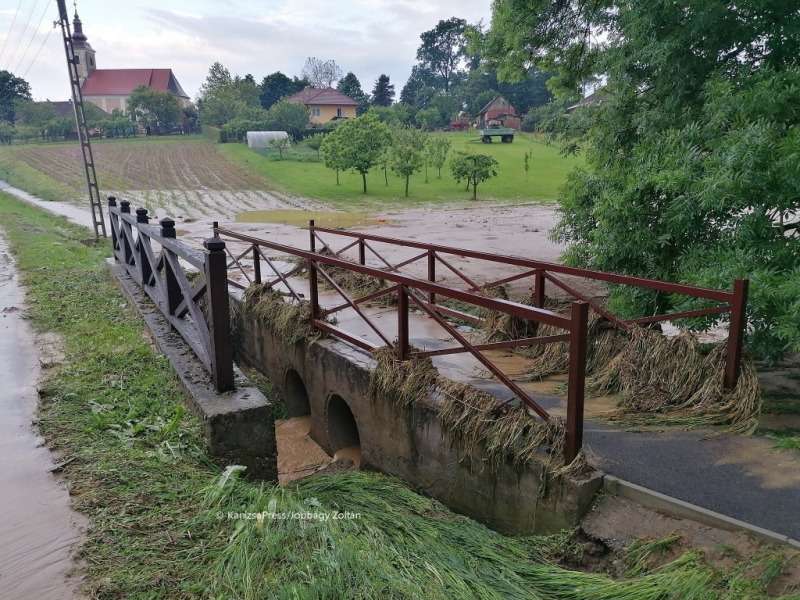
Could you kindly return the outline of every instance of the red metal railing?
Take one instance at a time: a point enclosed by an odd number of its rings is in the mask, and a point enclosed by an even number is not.
[[[343,257],[348,250],[357,250],[357,263],[365,265],[368,254],[385,270],[396,272],[423,259],[427,264],[427,280],[436,281],[438,265],[443,267],[469,290],[478,291],[529,278],[533,279],[533,304],[537,307],[544,307],[546,286],[548,282],[566,293],[571,299],[586,302],[592,310],[601,315],[614,327],[624,329],[637,324],[655,323],[678,319],[730,313],[724,384],[728,390],[735,386],[740,371],[742,344],[746,323],[745,311],[748,291],[748,280],[734,280],[732,291],[725,291],[574,267],[547,262],[380,236],[315,226],[310,220],[309,227],[313,249],[317,241],[334,256]],[[717,306],[632,319],[621,319],[557,275],[585,278],[589,280],[637,287],[709,300],[721,303]],[[486,271],[492,273],[492,264],[520,267],[521,273],[480,283],[467,276],[453,265],[451,256],[486,261]],[[379,250],[378,244],[421,250],[419,254],[393,265]],[[435,296],[430,294],[428,301],[438,312],[476,322],[476,317],[437,305]],[[320,234],[353,240],[336,250]]]
[[[336,256],[316,252],[315,231],[311,232],[311,250],[304,250],[268,241],[221,228],[215,222],[214,235],[244,243],[246,248],[236,255],[227,249],[230,259],[228,267],[238,269],[248,282],[282,287],[293,302],[305,299],[306,293],[299,290],[300,285],[308,286],[312,326],[369,352],[379,347],[390,347],[399,361],[409,358],[461,353],[469,353],[484,367],[542,419],[550,419],[551,415],[499,368],[485,353],[490,350],[568,341],[570,348],[569,375],[567,401],[567,439],[565,461],[570,464],[582,449],[588,306],[584,301],[573,301],[570,315],[566,316],[541,308],[485,295],[474,290],[466,290],[400,273],[393,269],[380,269],[342,259]],[[456,300],[471,306],[510,315],[565,330],[563,334],[492,343],[474,343],[455,326],[441,316],[450,312],[473,317],[464,312],[442,310],[430,301],[436,298]],[[455,346],[433,350],[413,350],[409,343],[409,309],[412,305],[431,318],[454,340]],[[342,288],[325,269],[335,267],[369,276],[386,283],[390,287],[356,297]],[[396,296],[397,312],[396,338],[393,342],[361,305],[391,294]],[[370,342],[324,319],[349,308],[380,338],[380,345]],[[332,289],[337,300],[333,305],[323,308],[320,304],[320,279]],[[278,259],[266,255],[265,250],[300,259],[301,265],[282,260],[286,267],[282,270]],[[243,261],[252,257],[252,278]],[[307,282],[292,278],[307,271]],[[244,289],[244,285],[231,280],[229,284]],[[265,279],[263,271],[265,267],[272,273]]]

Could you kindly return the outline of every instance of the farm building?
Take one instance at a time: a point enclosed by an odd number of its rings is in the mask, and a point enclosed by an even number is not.
[[[506,127],[519,131],[520,129],[520,118],[516,113],[515,108],[506,100],[501,96],[497,96],[483,107],[484,108],[479,112],[476,123],[478,128],[482,129],[494,124],[500,124]]]
[[[308,108],[311,123],[324,123],[339,118],[353,118],[357,116],[356,111],[360,103],[332,88],[321,89],[315,88],[307,88],[287,98],[287,102],[303,104]]]
[[[90,102],[109,113],[116,108],[121,109],[124,113],[127,109],[127,101],[133,89],[139,85],[145,85],[162,92],[167,91],[176,96],[184,107],[190,105],[190,99],[181,86],[171,69],[97,69],[95,56],[96,52],[88,42],[88,38],[83,31],[81,21],[76,11],[74,16],[72,42],[78,62],[78,73],[84,100]]]

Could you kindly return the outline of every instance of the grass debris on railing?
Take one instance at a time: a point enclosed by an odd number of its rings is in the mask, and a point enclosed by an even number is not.
[[[542,421],[531,415],[525,406],[519,403],[505,403],[494,396],[467,383],[455,382],[439,375],[429,358],[414,358],[399,362],[390,349],[384,348],[373,352],[376,364],[370,375],[369,394],[373,400],[388,398],[408,410],[428,395],[440,397],[439,418],[443,430],[448,432],[461,450],[473,456],[484,455],[489,457],[491,467],[496,470],[507,462],[520,471],[533,459],[544,466],[543,486],[554,476],[562,474],[579,475],[588,468],[583,453],[565,469],[564,467],[565,429],[563,421],[558,418]]]
[[[324,333],[319,330],[312,328],[310,321],[310,305],[308,301],[294,302],[288,302],[284,299],[289,295],[264,284],[250,284],[244,294],[242,306],[244,315],[258,319],[270,325],[276,333],[289,343],[295,344],[301,341],[311,342],[324,337]]]

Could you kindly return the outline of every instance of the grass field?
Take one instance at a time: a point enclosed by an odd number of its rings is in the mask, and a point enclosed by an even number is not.
[[[436,170],[429,168],[427,184],[424,170],[410,178],[409,198],[405,198],[403,180],[390,171],[386,178],[382,169],[376,167],[367,176],[367,194],[363,194],[360,174],[352,172],[340,173],[340,185],[336,185],[336,174],[316,158],[316,153],[300,144],[294,149],[284,152],[284,159],[279,159],[277,150],[253,151],[238,143],[219,146],[220,152],[235,162],[246,165],[287,191],[327,203],[337,208],[353,210],[371,210],[389,205],[413,207],[423,205],[471,202],[471,195],[463,185],[455,182],[446,163],[439,178]],[[456,150],[489,154],[498,161],[497,176],[478,186],[478,199],[483,202],[507,202],[554,201],[568,172],[583,162],[581,157],[562,157],[559,152],[559,147],[546,144],[543,137],[520,133],[512,144],[495,143],[483,144],[474,132],[431,133],[452,140],[451,155]],[[527,152],[530,156],[528,173],[524,168],[524,157]]]
[[[284,200],[300,197],[315,200],[338,210],[367,211],[446,204],[471,204],[471,193],[453,179],[446,163],[440,179],[436,170],[429,169],[427,184],[424,171],[411,177],[409,198],[403,197],[403,181],[390,171],[386,177],[379,167],[368,174],[368,194],[362,194],[360,174],[350,172],[339,173],[341,185],[337,185],[335,172],[326,168],[313,151],[299,144],[277,161],[277,151],[252,151],[242,144],[214,145],[205,138],[192,136],[93,141],[93,151],[101,194],[127,197],[135,206],[193,216],[231,213],[240,204],[243,211],[278,207],[265,205],[266,195],[277,196]],[[498,159],[497,176],[477,187],[480,202],[508,202],[554,201],[567,173],[583,159],[579,157],[562,158],[557,147],[549,145],[536,136],[520,134],[513,144],[482,144],[473,132],[430,134],[452,139],[452,149],[488,153]],[[86,185],[77,142],[0,147],[0,178],[43,199],[78,202],[86,196]],[[528,173],[524,169],[524,155],[530,154]]]

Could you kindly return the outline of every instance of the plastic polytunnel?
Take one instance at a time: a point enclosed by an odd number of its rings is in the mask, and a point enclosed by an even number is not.
[[[247,139],[248,147],[252,149],[267,148],[271,148],[270,140],[277,139],[286,139],[290,137],[286,131],[250,131],[246,133]]]

